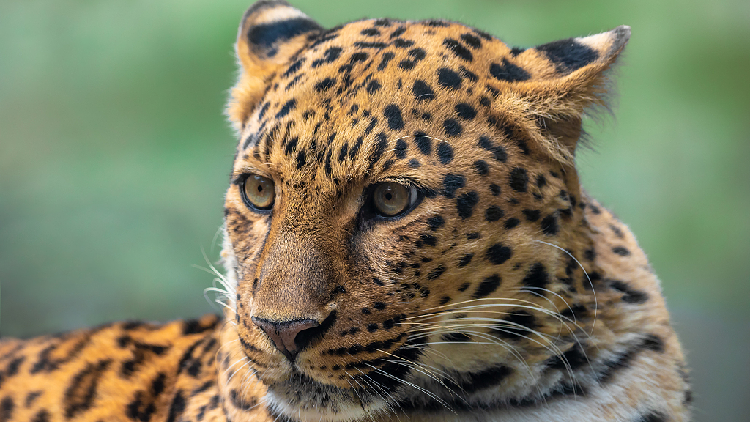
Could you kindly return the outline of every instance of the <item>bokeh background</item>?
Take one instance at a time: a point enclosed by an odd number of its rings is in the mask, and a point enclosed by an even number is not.
[[[235,142],[221,112],[235,73],[232,45],[240,17],[250,1],[144,0],[2,0],[0,6],[0,331],[3,335],[28,336],[128,318],[164,320],[216,312],[202,296],[214,277],[198,268],[218,259],[222,203]],[[588,122],[596,146],[577,157],[585,187],[633,228],[658,273],[693,370],[697,421],[750,421],[750,65],[750,4],[747,0],[591,1],[491,0],[379,0],[371,3],[340,0],[298,0],[293,3],[328,27],[347,20],[385,16],[406,19],[443,18],[462,21],[492,33],[512,45],[529,46],[558,39],[601,32],[622,24],[632,25],[633,35],[617,72],[619,99],[615,105],[616,117],[598,125]]]

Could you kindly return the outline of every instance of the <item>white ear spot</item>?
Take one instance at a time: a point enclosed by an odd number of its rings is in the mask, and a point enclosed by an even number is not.
[[[575,41],[579,43],[587,46],[597,51],[604,52],[603,57],[608,57],[620,51],[628,41],[630,37],[631,31],[630,27],[624,25],[616,28],[610,31],[597,34],[585,37],[581,37],[575,38]]]

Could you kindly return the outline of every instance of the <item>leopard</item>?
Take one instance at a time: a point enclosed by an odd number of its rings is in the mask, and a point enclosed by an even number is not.
[[[222,272],[215,289],[223,314],[166,323],[127,321],[31,339],[3,338],[0,344],[0,422],[124,421],[235,421],[571,421],[688,422],[692,400],[688,369],[653,268],[628,227],[582,189],[575,163],[576,153],[586,146],[585,121],[608,108],[612,70],[630,38],[630,27],[523,48],[510,46],[484,31],[446,20],[363,19],[327,29],[284,0],[264,0],[253,4],[241,18],[235,48],[239,71],[225,111],[238,139],[224,205]]]

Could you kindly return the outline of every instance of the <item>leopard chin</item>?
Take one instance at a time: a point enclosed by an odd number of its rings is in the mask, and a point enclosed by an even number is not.
[[[320,382],[295,369],[286,380],[270,384],[265,399],[269,406],[275,413],[302,421],[315,421],[338,422],[366,419],[389,411],[387,402],[378,395],[386,393],[377,393],[374,389],[361,386],[354,388],[343,388]]]

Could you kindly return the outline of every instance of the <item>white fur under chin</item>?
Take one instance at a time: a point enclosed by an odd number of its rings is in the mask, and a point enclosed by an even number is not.
[[[375,403],[376,408],[369,406],[365,411],[358,403],[353,403],[345,409],[342,409],[336,413],[325,410],[310,411],[308,410],[302,410],[298,407],[292,407],[282,399],[278,398],[270,389],[263,399],[274,412],[293,418],[302,422],[351,422],[365,420],[373,420],[387,412],[388,410],[386,403],[379,400]]]

